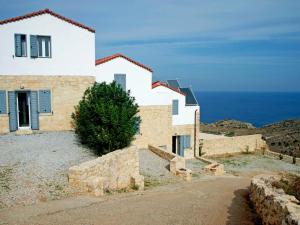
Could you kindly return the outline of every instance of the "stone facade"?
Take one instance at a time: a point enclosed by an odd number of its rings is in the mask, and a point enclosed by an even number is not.
[[[252,179],[250,187],[250,197],[252,201],[257,213],[261,217],[263,224],[268,225],[300,225],[300,208],[299,201],[293,196],[285,194],[282,189],[277,189],[272,186],[272,182],[281,178],[275,176],[269,175],[258,175]]]
[[[189,159],[194,158],[194,154],[196,154],[198,157],[199,150],[198,152],[200,133],[200,114],[198,111],[196,114],[196,134],[195,131],[195,124],[179,125],[173,126],[172,129],[172,136],[183,135],[190,135],[191,137],[191,147],[184,150],[184,158]],[[196,151],[194,151],[194,146],[196,149]],[[196,140],[196,144],[195,142]]]
[[[202,140],[202,150],[201,148],[202,153],[206,156],[216,155],[231,154],[244,152],[249,151],[247,152],[252,152],[263,149],[267,148],[267,146],[266,142],[262,139],[262,135],[260,134],[254,134],[256,135],[237,136],[235,137],[215,139],[207,140]]]
[[[88,161],[76,166],[69,168],[69,184],[73,186],[81,189],[86,192],[90,192],[96,196],[103,195],[104,190],[114,190],[131,187],[131,186],[136,185],[142,190],[144,187],[144,178],[139,173],[139,159],[138,150],[135,146],[131,146],[131,147],[115,151],[98,158],[94,160]]]
[[[142,121],[140,127],[140,134],[136,135],[135,139],[132,144],[137,146],[139,148],[148,148],[149,143],[153,144],[157,146],[166,146],[166,148],[170,149],[172,144],[172,115],[171,106],[167,105],[163,105],[161,106],[141,106],[139,109],[139,114]]]
[[[71,115],[74,110],[74,106],[78,104],[82,97],[85,90],[95,82],[95,77],[91,76],[16,76],[0,75],[0,90],[12,91],[21,90],[19,91],[30,90],[36,90],[51,89],[51,99],[52,113],[45,114],[39,113],[39,129],[45,131],[72,130],[71,119]],[[9,132],[9,125],[8,114],[4,115],[0,115],[0,133],[5,133]]]

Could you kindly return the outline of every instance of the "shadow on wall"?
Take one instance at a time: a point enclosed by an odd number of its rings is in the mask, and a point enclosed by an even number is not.
[[[228,225],[260,225],[261,223],[258,216],[255,213],[255,211],[252,206],[249,196],[249,192],[248,188],[246,189],[239,189],[235,191],[234,192],[234,197],[230,206],[229,206],[227,211],[228,215],[226,223]]]

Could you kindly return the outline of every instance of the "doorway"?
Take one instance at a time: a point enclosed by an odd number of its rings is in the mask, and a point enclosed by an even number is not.
[[[29,92],[17,92],[17,110],[18,128],[21,129],[30,129],[31,126],[30,121],[30,96]]]
[[[177,136],[172,136],[172,153],[176,154],[177,144]]]

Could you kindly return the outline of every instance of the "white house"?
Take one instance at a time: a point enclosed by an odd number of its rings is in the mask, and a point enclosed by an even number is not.
[[[1,36],[0,47],[1,51],[0,58],[0,71],[1,75],[67,75],[92,76],[94,72],[95,52],[95,31],[92,29],[55,13],[47,9],[43,10],[7,20],[0,21],[0,32]]]
[[[186,157],[191,157],[195,154],[199,131],[199,107],[190,88],[181,88],[177,81],[158,82],[152,83],[152,69],[122,54],[118,54],[95,60],[95,30],[58,14],[47,9],[0,21],[0,133],[27,131],[36,130],[72,130],[71,115],[86,89],[96,81],[109,83],[115,81],[125,90],[130,92],[138,104],[142,123],[134,144],[141,148],[145,148],[150,144],[161,146],[169,150]]]
[[[152,69],[128,57],[121,54],[117,54],[110,56],[96,60],[96,65],[95,74],[97,82],[103,82],[110,83],[115,80],[127,91],[130,91],[131,95],[135,97],[137,103],[141,106],[149,105],[153,105],[151,94],[152,84]]]
[[[197,143],[199,123],[199,106],[190,88],[181,88],[176,80],[169,81],[169,83],[159,82],[152,83],[152,69],[128,57],[121,54],[117,54],[110,56],[96,60],[96,68],[95,73],[97,82],[105,82],[109,83],[115,80],[125,90],[129,92],[136,100],[140,107],[142,122],[139,135],[137,135],[135,144],[144,149],[150,143],[155,143],[183,156],[193,157],[195,148]],[[186,100],[190,101],[188,105]],[[156,134],[159,129],[159,135]],[[169,85],[171,82],[174,86]]]
[[[95,65],[95,31],[88,27],[79,23],[64,17],[48,9],[46,9],[10,19],[0,21],[0,98],[0,133],[19,130],[67,130],[72,129],[70,116],[74,109],[74,105],[80,100],[85,89],[95,81],[94,73]]]

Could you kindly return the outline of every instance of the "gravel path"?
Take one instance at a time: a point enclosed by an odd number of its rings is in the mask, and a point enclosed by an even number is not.
[[[31,204],[40,201],[46,201],[52,199],[57,199],[71,194],[75,191],[68,187],[67,172],[69,167],[94,158],[96,157],[89,150],[77,143],[74,132],[46,132],[31,135],[17,136],[13,134],[4,135],[0,136],[0,189],[0,208],[17,204]]]
[[[174,175],[170,173],[169,168],[169,163],[168,161],[163,159],[147,149],[141,149],[140,151],[139,149],[140,170],[140,174],[144,176],[145,178],[145,188],[174,182],[178,181],[178,178]]]

